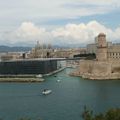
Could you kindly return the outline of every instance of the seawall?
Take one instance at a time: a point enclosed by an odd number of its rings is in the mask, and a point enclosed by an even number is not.
[[[42,78],[20,78],[14,77],[16,78],[0,78],[0,82],[43,82],[45,80]]]
[[[120,79],[120,61],[104,61],[88,60],[83,60],[85,61],[81,61],[80,64],[79,69],[78,69],[74,72],[69,75],[77,76],[81,76],[82,78],[94,80],[109,80]]]

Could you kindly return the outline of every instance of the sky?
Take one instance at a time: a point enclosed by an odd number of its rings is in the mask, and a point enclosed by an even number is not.
[[[120,42],[120,1],[118,0],[18,0],[0,0],[0,45],[19,46],[33,46],[38,40],[41,44],[48,43],[59,45],[70,45],[74,44],[85,45],[89,43],[93,43],[95,38],[99,33],[104,32],[107,36],[107,40],[114,42]]]

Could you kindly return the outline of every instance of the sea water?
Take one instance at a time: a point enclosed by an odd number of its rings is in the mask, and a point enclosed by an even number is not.
[[[37,119],[44,120],[82,120],[81,115],[84,109],[84,105],[91,109],[96,113],[103,112],[111,108],[113,108],[120,107],[120,97],[119,93],[120,89],[120,81],[118,80],[105,81],[87,80],[83,79],[79,77],[73,77],[69,76],[69,72],[73,71],[71,70],[73,69],[68,68],[64,70],[63,71],[51,76],[45,78],[45,82],[39,83],[0,83],[0,118],[2,118],[2,120],[18,120],[21,118],[30,118],[33,120],[39,120]],[[52,93],[48,95],[42,95],[42,91],[45,89],[49,89],[52,90]],[[58,83],[57,80],[61,80]]]

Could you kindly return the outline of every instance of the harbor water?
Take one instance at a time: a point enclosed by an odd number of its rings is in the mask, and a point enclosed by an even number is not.
[[[68,68],[67,68],[62,71],[56,74],[51,76],[45,77],[45,82],[39,83],[0,83],[0,118],[3,120],[18,120],[21,118],[30,118],[36,120],[40,119],[41,120],[82,120],[81,115],[83,111],[83,109],[85,105],[96,113],[103,112],[111,108],[116,108],[120,107],[120,97],[119,93],[120,89],[120,82],[119,80],[105,81],[99,81],[85,80],[81,78],[77,77],[73,77],[69,76],[69,72],[70,72],[74,69]],[[52,90],[52,93],[48,95],[42,95],[42,91],[45,89],[48,89]]]

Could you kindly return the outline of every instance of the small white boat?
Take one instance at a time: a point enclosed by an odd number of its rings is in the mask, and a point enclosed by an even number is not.
[[[47,95],[51,93],[52,91],[53,90],[46,89],[45,88],[42,92],[43,95]]]
[[[57,82],[61,82],[61,80],[57,80]]]

